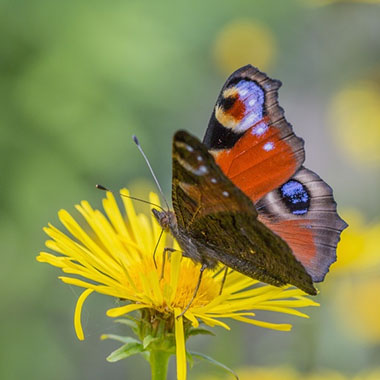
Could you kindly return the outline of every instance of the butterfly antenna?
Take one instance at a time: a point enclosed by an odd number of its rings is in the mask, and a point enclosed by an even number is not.
[[[166,210],[159,205],[142,199],[127,195],[119,192],[118,194],[121,196],[137,201],[159,208],[164,211]],[[96,188],[100,190],[111,192],[113,194],[115,194],[116,193],[102,185],[98,184],[96,184]]]
[[[136,136],[134,134],[132,137],[140,152],[143,156],[151,173],[156,184],[163,198],[168,210],[169,210],[169,206],[167,201],[162,190],[160,185],[156,177],[148,159],[145,154]]]

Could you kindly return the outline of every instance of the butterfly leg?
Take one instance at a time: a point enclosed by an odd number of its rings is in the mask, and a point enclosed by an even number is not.
[[[162,280],[164,276],[164,271],[166,260],[167,251],[168,252],[174,252],[178,250],[172,248],[166,247],[168,248],[164,248],[163,255],[163,257],[161,269],[161,273],[160,280]]]
[[[226,266],[224,271],[223,278],[221,283],[221,287],[219,293],[219,295],[221,295],[223,290],[224,285],[227,277],[228,269],[230,269]]]
[[[198,279],[193,295],[191,299],[185,308],[182,312],[182,313],[177,316],[177,318],[182,317],[187,311],[196,297],[197,294],[200,286],[204,270],[208,267],[206,263],[205,263],[201,265],[200,273]]]
[[[156,252],[161,239],[164,231],[164,229],[163,227],[160,233],[159,237],[155,246],[153,254],[153,261],[156,269],[157,269],[157,265],[155,255],[156,257]]]

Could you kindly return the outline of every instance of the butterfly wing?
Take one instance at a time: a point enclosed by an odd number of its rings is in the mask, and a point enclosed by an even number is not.
[[[316,294],[311,278],[293,254],[284,240],[274,233],[257,219],[258,214],[252,201],[224,175],[222,171],[204,145],[196,138],[184,131],[180,131],[175,134],[173,141],[173,181],[172,195],[174,212],[177,218],[179,244],[186,249],[190,242],[195,245],[201,261],[208,262],[221,262],[235,270],[254,278],[277,286],[292,284],[311,294]],[[199,257],[195,257],[190,251],[186,254],[199,262]]]
[[[303,141],[295,136],[290,125],[284,118],[284,111],[278,104],[278,90],[281,83],[271,79],[252,66],[246,66],[233,73],[228,79],[219,96],[204,138],[204,143],[213,153],[223,171],[256,205],[260,220],[288,243],[297,259],[302,263],[315,282],[322,281],[330,266],[336,259],[336,248],[341,232],[347,225],[337,214],[331,188],[310,170],[301,167],[304,160]]]
[[[294,134],[291,125],[286,121],[283,110],[278,103],[278,90],[282,83],[271,79],[252,66],[248,65],[238,70],[231,75],[223,87],[215,105],[203,142],[213,154],[218,164],[229,178],[255,202],[270,191],[275,189],[291,177],[303,163],[304,159],[303,141]]]
[[[337,213],[332,190],[317,174],[308,169],[302,168],[288,181],[277,189],[264,196],[256,205],[259,215],[259,219],[267,226],[286,241],[297,258],[303,265],[312,278],[314,282],[322,282],[331,264],[336,261],[336,247],[340,239],[340,233],[348,226]]]

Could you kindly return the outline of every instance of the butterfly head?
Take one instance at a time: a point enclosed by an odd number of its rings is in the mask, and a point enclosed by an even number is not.
[[[170,211],[160,211],[156,209],[152,208],[152,212],[154,216],[160,225],[164,230],[168,230],[168,229],[172,230],[172,231],[176,229],[177,224],[176,219],[174,212]]]

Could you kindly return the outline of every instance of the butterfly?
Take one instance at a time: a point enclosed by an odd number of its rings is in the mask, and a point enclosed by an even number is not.
[[[250,64],[237,70],[228,78],[219,95],[202,142],[183,129],[175,133],[173,140],[172,163],[172,195],[173,211],[152,210],[162,228],[169,229],[178,242],[185,256],[202,264],[197,291],[204,268],[214,268],[220,263],[247,276],[275,286],[294,285],[310,295],[318,294],[313,282],[322,282],[332,263],[336,261],[336,249],[342,230],[348,226],[338,215],[331,188],[314,172],[302,166],[305,156],[303,140],[295,135],[291,126],[284,117],[284,110],[278,105],[278,91],[282,82],[270,78]]]

